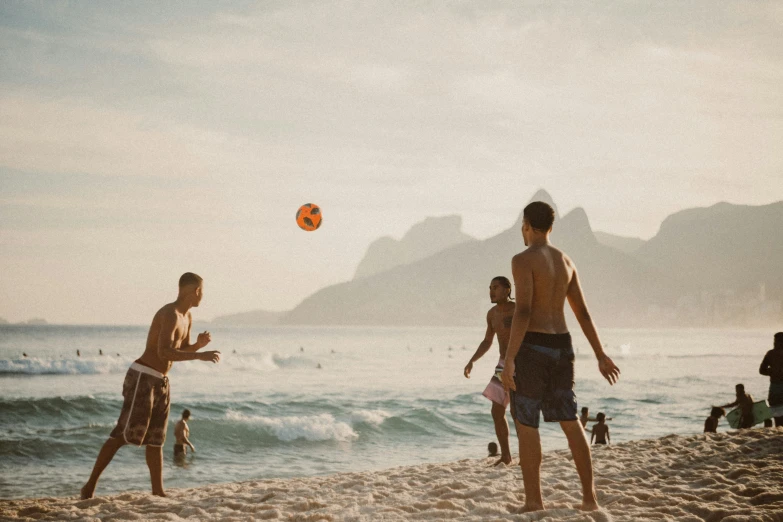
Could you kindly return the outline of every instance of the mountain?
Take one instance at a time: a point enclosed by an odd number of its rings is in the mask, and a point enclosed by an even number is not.
[[[521,236],[522,213],[511,228],[489,239],[469,241],[448,248],[421,260],[362,278],[324,288],[307,298],[281,320],[286,324],[373,324],[406,325],[474,325],[482,323],[484,314],[490,305],[486,289],[493,276],[501,275],[510,276],[510,258],[525,248]],[[555,245],[564,249],[577,264],[591,311],[600,324],[633,325],[644,315],[651,304],[662,308],[672,306],[687,282],[670,277],[655,267],[598,242],[583,209],[578,208],[555,222],[552,240]],[[544,191],[534,195],[534,200],[552,200]]]
[[[641,246],[645,244],[645,241],[639,238],[620,236],[598,231],[593,232],[597,240],[602,244],[616,249],[627,254],[631,254],[637,251]]]
[[[783,230],[783,202],[760,206],[735,205],[723,202],[707,208],[694,208],[675,213],[664,220],[657,235],[640,247],[634,255],[645,263],[659,267],[668,274],[679,276],[685,275],[698,290],[704,292],[733,292],[738,293],[757,292],[762,284],[768,296],[783,297],[783,242],[780,235]]]
[[[0,317],[0,324],[9,324],[9,322],[3,318]]]
[[[461,231],[462,218],[456,215],[441,217],[428,217],[423,221],[414,225],[399,241],[386,235],[373,242],[357,268],[354,279],[359,279],[388,270],[394,267],[411,263],[423,259],[452,246],[469,241],[475,241],[475,239]]]
[[[17,324],[36,326],[47,325],[49,324],[45,319],[41,318],[33,318],[26,321],[23,321]]]
[[[220,316],[215,317],[211,322],[213,324],[231,326],[269,326],[278,324],[281,317],[288,312],[276,312],[260,310],[247,312]]]

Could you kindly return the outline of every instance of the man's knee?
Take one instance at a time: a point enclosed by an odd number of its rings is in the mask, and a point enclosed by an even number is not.
[[[493,402],[491,411],[492,415],[495,419],[504,419],[505,417],[505,411],[506,411],[504,407],[498,404]]]

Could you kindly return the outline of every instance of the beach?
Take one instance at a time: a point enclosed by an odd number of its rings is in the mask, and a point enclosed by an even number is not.
[[[443,520],[472,521],[499,520],[524,521],[633,521],[644,520],[709,521],[783,521],[783,428],[758,429],[633,441],[592,449],[601,512],[583,513],[574,508],[580,504],[579,482],[568,449],[545,452],[542,469],[542,484],[547,510],[534,513],[520,513],[524,498],[519,466],[491,467],[492,459],[469,459],[446,463],[397,467],[380,471],[357,472],[305,478],[259,480],[185,489],[169,488],[167,498],[157,498],[142,490],[84,500],[73,498],[47,498],[0,501],[0,518],[6,520],[210,520],[233,521],[264,520],[316,521]]]

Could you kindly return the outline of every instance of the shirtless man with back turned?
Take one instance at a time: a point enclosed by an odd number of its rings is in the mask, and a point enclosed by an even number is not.
[[[577,417],[577,405],[574,390],[574,353],[564,314],[564,304],[567,299],[597,358],[600,372],[612,384],[617,381],[620,371],[605,353],[584,299],[575,265],[567,255],[550,244],[549,238],[554,220],[554,210],[545,202],[533,202],[524,209],[522,233],[527,249],[512,258],[512,270],[515,286],[516,304],[504,369],[501,376],[504,386],[511,390],[511,405],[519,440],[521,466],[525,492],[525,511],[544,510],[540,481],[542,454],[538,427],[541,410],[546,422],[558,422],[567,437],[581,483],[583,496],[582,510],[599,510],[595,492],[590,448],[583,428]]]
[[[506,408],[509,403],[509,397],[497,375],[503,368],[514,308],[514,303],[510,300],[511,284],[505,276],[498,276],[492,279],[489,289],[491,302],[495,305],[487,312],[487,329],[484,338],[464,370],[465,377],[469,379],[474,363],[487,353],[491,347],[494,336],[497,335],[500,354],[500,358],[490,382],[482,394],[492,402],[491,412],[497,437],[501,447],[501,457],[494,465],[511,464],[511,456],[509,444],[509,431],[506,416]]]
[[[218,363],[221,353],[217,351],[196,352],[212,341],[209,332],[199,333],[196,344],[190,344],[190,333],[192,322],[190,308],[199,306],[203,295],[203,279],[197,275],[189,272],[181,275],[177,300],[162,307],[153,318],[143,355],[132,364],[126,375],[123,386],[124,401],[118,421],[109,438],[101,448],[91,475],[81,490],[81,499],[92,498],[99,478],[119,448],[128,443],[139,446],[146,445],[146,461],[150,472],[153,495],[164,496],[162,473],[162,448],[165,440],[170,404],[170,389],[167,374],[174,361],[200,360]]]

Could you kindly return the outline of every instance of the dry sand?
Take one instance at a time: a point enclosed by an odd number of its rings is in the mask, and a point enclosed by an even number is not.
[[[161,499],[144,492],[134,492],[82,501],[64,498],[12,500],[0,501],[0,517],[4,520],[208,520],[236,521],[277,519],[299,521],[336,520],[352,521],[421,520],[603,521],[673,520],[678,521],[783,521],[783,427],[693,436],[669,436],[655,440],[636,441],[603,447],[593,447],[598,497],[605,510],[587,515],[573,508],[580,503],[578,482],[569,451],[554,451],[544,455],[542,477],[546,511],[530,514],[519,513],[523,502],[521,474],[518,466],[497,468],[487,467],[491,459],[472,460],[394,468],[389,470],[297,479],[263,480],[186,489],[168,489],[169,498]]]

